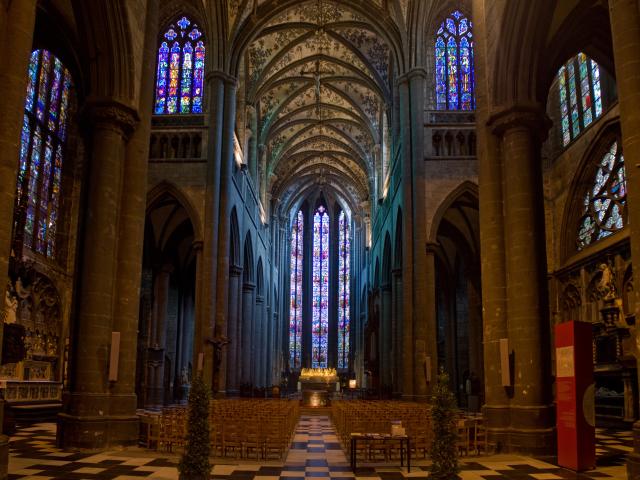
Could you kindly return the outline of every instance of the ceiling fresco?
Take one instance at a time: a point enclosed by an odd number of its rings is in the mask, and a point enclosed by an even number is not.
[[[247,104],[255,107],[258,117],[258,140],[266,151],[270,193],[277,199],[294,198],[301,188],[327,184],[348,196],[353,206],[368,200],[372,188],[375,169],[374,150],[383,137],[383,118],[390,107],[391,84],[394,78],[393,61],[388,43],[373,29],[372,22],[347,7],[349,2],[333,0],[310,0],[299,2],[267,19],[246,49],[244,65]],[[229,0],[230,25],[237,25],[253,11],[266,11],[270,0],[247,1]],[[384,7],[382,0],[371,0],[373,10]]]

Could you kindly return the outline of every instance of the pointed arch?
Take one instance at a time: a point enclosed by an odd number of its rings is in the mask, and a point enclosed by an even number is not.
[[[262,257],[259,257],[257,265],[256,276],[256,291],[258,296],[264,296],[264,274]]]
[[[168,195],[174,198],[187,212],[194,229],[194,237],[195,241],[200,241],[203,239],[202,228],[199,213],[187,195],[178,186],[171,182],[164,180],[148,191],[147,196],[147,214],[164,195]]]
[[[428,241],[434,243],[437,241],[437,236],[440,225],[445,214],[450,207],[457,201],[466,195],[470,199],[475,199],[476,204],[478,201],[479,193],[477,184],[470,181],[464,181],[448,194],[446,198],[441,203],[437,209],[431,224]]]
[[[395,252],[394,264],[395,268],[402,268],[403,264],[403,223],[402,210],[399,206],[397,213],[397,218],[395,226]]]
[[[231,211],[230,224],[230,266],[235,267],[241,267],[241,261],[240,238],[239,227],[236,207],[234,206]]]
[[[389,232],[386,232],[384,241],[383,252],[383,256],[381,286],[385,287],[389,287],[391,283],[392,268],[393,264],[392,262],[391,243],[391,238]]]
[[[254,255],[252,241],[251,232],[247,232],[244,243],[243,270],[243,277],[244,283],[254,284],[255,282],[254,259]]]

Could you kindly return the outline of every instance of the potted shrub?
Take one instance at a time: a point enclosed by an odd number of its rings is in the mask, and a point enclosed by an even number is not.
[[[459,467],[457,454],[456,399],[449,387],[449,375],[441,369],[431,398],[432,409],[433,440],[429,451],[432,462],[429,479],[442,480],[449,480],[458,478]]]
[[[209,407],[210,393],[200,374],[195,376],[190,389],[188,404],[188,418],[186,447],[178,467],[180,480],[209,480],[211,467],[209,460],[210,450],[209,423]]]

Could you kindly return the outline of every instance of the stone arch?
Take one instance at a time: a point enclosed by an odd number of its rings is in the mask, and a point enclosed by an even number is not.
[[[264,279],[263,262],[261,256],[258,260],[256,274],[256,292],[258,296],[264,296]]]
[[[252,241],[251,232],[247,232],[244,243],[243,271],[243,278],[245,283],[255,283],[254,260],[254,255]]]
[[[450,192],[437,208],[432,221],[428,239],[428,242],[436,242],[439,228],[445,214],[452,205],[466,194],[471,198],[475,198],[477,203],[478,195],[478,185],[468,180],[463,182]]]
[[[191,201],[188,197],[178,186],[171,182],[164,180],[148,191],[147,196],[147,213],[151,210],[158,201],[160,199],[165,195],[169,195],[175,199],[187,212],[194,229],[194,236],[196,242],[203,238],[202,231],[202,227],[199,214],[197,210],[193,205]]]
[[[388,231],[385,235],[383,250],[383,257],[381,277],[381,285],[384,287],[388,287],[391,283],[391,278],[393,263],[392,255],[391,250],[391,239]]]
[[[403,223],[402,210],[399,206],[397,213],[397,218],[395,226],[395,241],[394,260],[394,264],[395,268],[402,268],[403,264]]]
[[[242,263],[240,245],[240,237],[238,220],[236,207],[234,206],[231,211],[230,230],[230,267],[241,267]]]

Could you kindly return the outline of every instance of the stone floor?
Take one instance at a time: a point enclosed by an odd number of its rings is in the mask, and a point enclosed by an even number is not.
[[[55,448],[55,424],[39,424],[21,430],[11,438],[9,470],[9,479],[31,479],[36,480],[61,479],[177,479],[177,458],[140,449],[93,454],[65,452]],[[356,479],[381,480],[423,479],[427,477],[427,463],[423,461],[413,462],[411,473],[394,466],[370,465],[358,466],[357,476],[352,472],[328,417],[322,416],[302,416],[285,462],[252,462],[216,464],[212,470],[212,478],[235,480],[352,480]],[[531,458],[512,456],[470,457],[461,461],[461,478],[465,480],[584,479],[612,478],[619,480],[627,478],[624,463],[624,456],[631,448],[631,432],[598,430],[598,469],[581,475]]]

